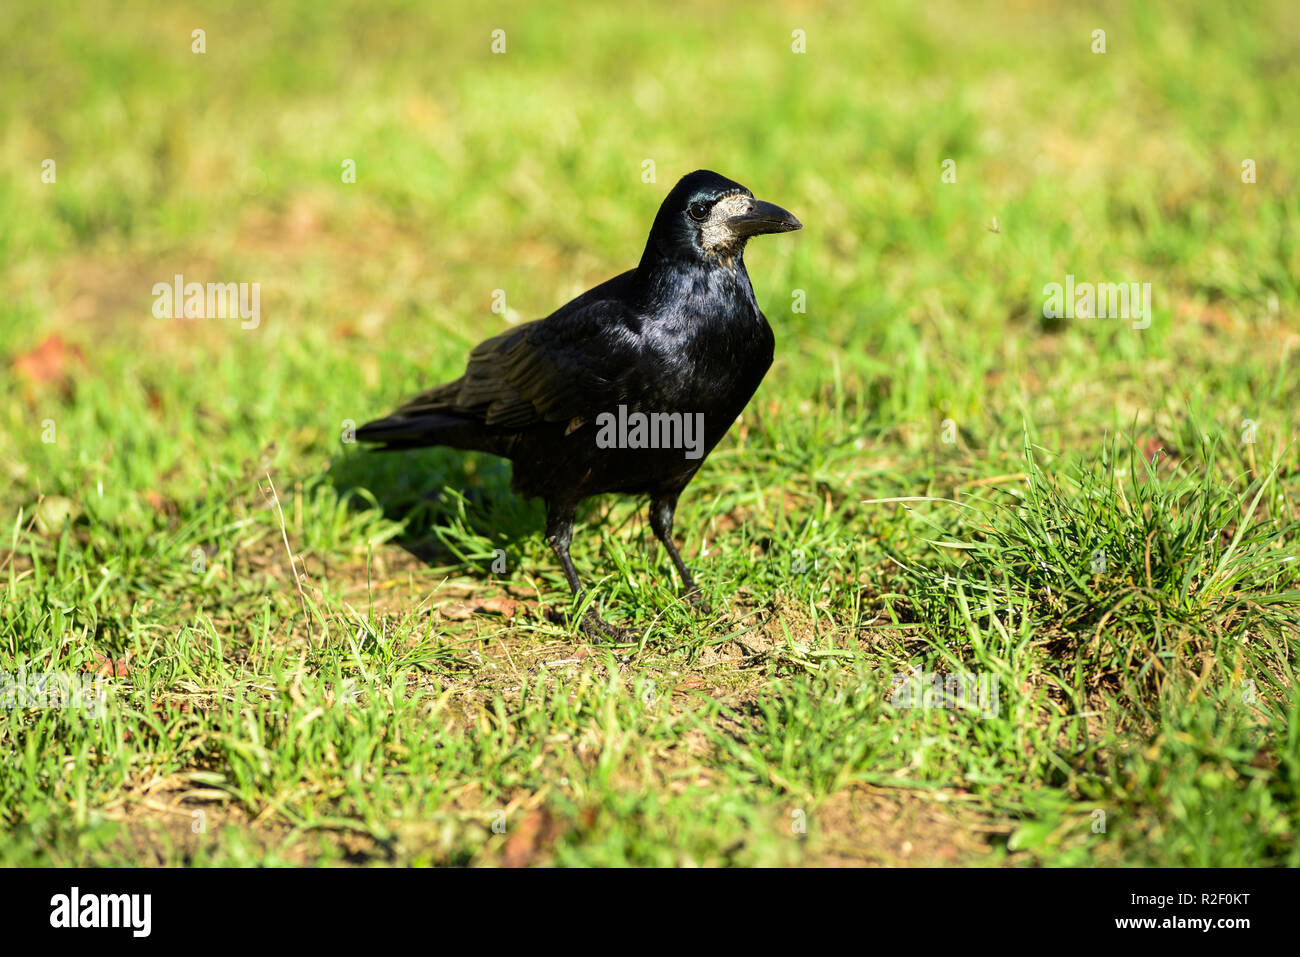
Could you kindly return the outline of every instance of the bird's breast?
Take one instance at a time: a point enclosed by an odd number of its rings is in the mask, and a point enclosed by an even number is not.
[[[656,364],[649,393],[671,410],[693,411],[729,415],[723,431],[753,395],[773,361],[774,341],[770,327],[761,313],[756,310],[747,315],[701,316],[655,350]]]

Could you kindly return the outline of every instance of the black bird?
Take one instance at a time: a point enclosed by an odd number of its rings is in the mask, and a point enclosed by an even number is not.
[[[513,462],[512,488],[519,494],[543,498],[547,509],[546,535],[576,596],[582,589],[569,553],[576,505],[592,495],[615,493],[650,496],[650,525],[682,577],[687,598],[701,606],[700,591],[673,543],[672,526],[678,497],[752,396],[773,361],[774,334],[758,306],[742,259],[746,240],[755,235],[800,229],[802,224],[785,209],[755,199],[749,189],[712,171],[700,170],[682,177],[660,206],[638,266],[589,290],[545,318],[515,327],[473,348],[464,376],[415,397],[388,416],[362,426],[355,437],[391,449],[442,446],[490,452]],[[632,636],[589,612],[581,624],[587,636],[624,640]]]

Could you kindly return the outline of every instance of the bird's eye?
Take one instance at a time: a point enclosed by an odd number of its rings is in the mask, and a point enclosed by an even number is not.
[[[707,217],[709,210],[709,205],[703,202],[692,202],[688,208],[689,215],[696,221],[702,221]]]

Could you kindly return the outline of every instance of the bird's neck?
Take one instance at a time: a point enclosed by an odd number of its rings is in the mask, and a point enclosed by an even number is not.
[[[712,301],[725,311],[739,316],[747,313],[759,314],[752,287],[743,262],[743,253],[738,251],[732,259],[703,262],[691,260],[672,260],[650,255],[648,250],[636,272],[635,284],[641,304],[647,312],[676,311],[686,300],[698,305]]]

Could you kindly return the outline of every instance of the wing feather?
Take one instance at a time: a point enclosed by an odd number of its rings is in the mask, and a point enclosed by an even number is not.
[[[440,413],[476,418],[491,426],[513,429],[544,422],[566,422],[613,409],[638,372],[638,318],[623,299],[596,295],[606,288],[598,287],[550,317],[522,325],[483,342],[471,351],[466,372],[459,380],[441,385],[413,398],[394,413],[394,417]]]

